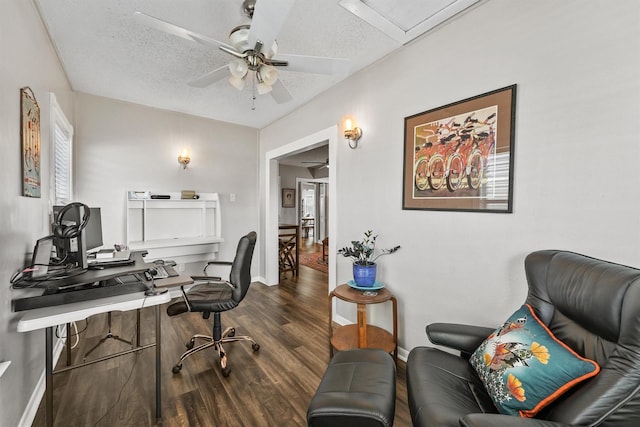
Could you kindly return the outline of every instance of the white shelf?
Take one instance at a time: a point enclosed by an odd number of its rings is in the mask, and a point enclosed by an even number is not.
[[[135,192],[128,192],[129,196],[127,202],[127,243],[130,249],[136,250],[143,249],[149,252],[148,259],[173,259],[177,262],[191,262],[215,259],[215,255],[219,250],[219,243],[223,242],[221,235],[221,216],[219,202],[219,197],[217,193],[199,193],[199,199],[180,199],[180,193],[164,193],[171,197],[167,199],[157,199],[130,197]],[[149,196],[151,192],[138,192]]]
[[[222,238],[214,237],[209,237],[199,238],[184,238],[162,239],[143,241],[135,241],[129,243],[129,249],[142,249],[167,248],[179,246],[187,246],[220,243],[224,241]]]

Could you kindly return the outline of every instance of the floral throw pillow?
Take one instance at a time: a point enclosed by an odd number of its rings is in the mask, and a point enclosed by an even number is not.
[[[595,362],[580,356],[554,336],[550,330],[538,319],[527,303],[514,313],[506,322],[486,339],[476,350],[470,359],[470,363],[475,369],[496,406],[501,413],[526,417],[532,417],[544,407],[578,383],[597,374],[600,369],[599,365]]]

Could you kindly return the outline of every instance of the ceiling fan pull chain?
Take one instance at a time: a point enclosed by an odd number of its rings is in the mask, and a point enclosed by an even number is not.
[[[257,76],[254,75],[254,78],[252,78],[252,105],[251,110],[255,110],[256,91],[256,80]],[[255,75],[258,72],[254,72]]]

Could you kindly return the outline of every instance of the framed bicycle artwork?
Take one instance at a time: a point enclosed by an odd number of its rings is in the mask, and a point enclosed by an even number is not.
[[[438,210],[511,213],[513,208],[513,165],[515,118],[516,84],[414,115],[405,118],[403,188],[403,210]]]

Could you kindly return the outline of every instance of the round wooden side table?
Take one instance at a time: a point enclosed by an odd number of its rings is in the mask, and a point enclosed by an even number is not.
[[[337,351],[355,348],[375,348],[382,349],[393,355],[394,360],[397,365],[397,301],[394,295],[385,288],[368,291],[353,288],[347,284],[342,284],[335,288],[329,295],[329,340],[330,354],[332,358],[334,347]],[[367,314],[367,305],[391,301],[393,305],[393,333],[382,328],[367,324],[366,320]],[[332,324],[332,299],[335,297],[341,300],[357,304],[357,323],[337,327],[334,331]]]

